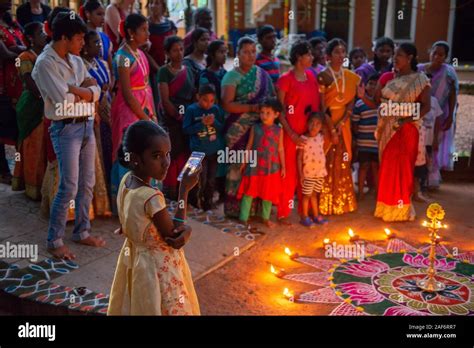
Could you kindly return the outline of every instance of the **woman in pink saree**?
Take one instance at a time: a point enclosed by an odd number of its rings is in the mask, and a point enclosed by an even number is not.
[[[145,55],[139,48],[148,41],[148,22],[144,16],[137,14],[130,14],[120,26],[121,35],[126,39],[114,58],[114,71],[118,85],[117,93],[112,103],[111,113],[112,119],[112,159],[113,163],[111,177],[111,188],[113,212],[116,212],[116,197],[120,183],[122,178],[128,170],[124,167],[120,165],[117,159],[117,152],[122,143],[122,139],[124,132],[130,125],[139,120],[151,120],[156,122],[152,91],[148,82],[149,76],[149,68],[148,61]]]

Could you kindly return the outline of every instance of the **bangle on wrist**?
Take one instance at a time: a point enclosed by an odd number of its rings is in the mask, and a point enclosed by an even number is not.
[[[186,223],[186,220],[181,219],[176,217],[173,217],[173,220],[176,221],[183,223],[183,224]]]

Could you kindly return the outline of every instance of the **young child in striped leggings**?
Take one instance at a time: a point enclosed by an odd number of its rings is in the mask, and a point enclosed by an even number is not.
[[[308,117],[308,131],[306,135],[306,143],[298,150],[297,157],[297,161],[299,177],[301,181],[302,195],[301,224],[309,228],[313,228],[318,224],[324,224],[329,222],[319,215],[318,206],[318,195],[321,191],[324,181],[326,174],[327,176],[325,155],[323,147],[324,141],[322,131],[323,117],[320,113],[314,112]],[[313,215],[312,219],[309,215],[309,203],[311,206]]]

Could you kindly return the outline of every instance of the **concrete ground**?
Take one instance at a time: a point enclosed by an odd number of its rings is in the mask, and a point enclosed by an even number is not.
[[[348,243],[347,229],[351,228],[364,239],[386,247],[383,229],[388,226],[400,238],[415,246],[425,245],[428,240],[428,231],[421,226],[427,204],[416,203],[417,218],[416,222],[386,223],[373,217],[374,196],[369,195],[361,203],[357,212],[340,216],[331,217],[329,225],[310,230],[299,225],[295,211],[292,217],[293,225],[288,227],[262,228],[267,235],[253,242],[225,233],[213,227],[190,219],[194,234],[185,250],[193,275],[202,313],[208,315],[328,315],[335,305],[297,304],[288,302],[282,295],[283,288],[288,287],[296,292],[314,290],[313,286],[276,278],[269,271],[270,263],[289,272],[302,273],[312,269],[288,259],[283,250],[287,246],[301,255],[323,257],[322,240],[328,238],[341,244]],[[74,287],[84,286],[93,291],[108,293],[112,280],[118,254],[124,239],[111,233],[117,226],[116,219],[96,219],[93,223],[93,231],[107,240],[107,246],[100,249],[76,245],[66,240],[76,253],[79,269],[54,279],[54,283]],[[48,222],[38,217],[38,203],[28,201],[22,193],[14,193],[5,186],[0,186],[0,208],[2,212],[0,228],[0,244],[8,241],[18,243],[37,243],[39,248],[40,261],[48,256],[44,247]],[[455,247],[460,251],[474,250],[474,217],[472,210],[474,183],[444,183],[439,192],[432,194],[432,198],[443,205],[446,211],[445,223],[449,225],[449,229],[442,232],[443,242],[451,252]],[[28,260],[5,260],[24,266],[28,265]],[[66,235],[70,236],[72,226],[68,226]]]
[[[73,224],[68,222],[65,238],[65,242],[76,255],[75,262],[79,265],[79,269],[53,280],[56,284],[74,287],[86,287],[94,292],[109,293],[119,253],[125,238],[112,232],[119,226],[118,218],[103,219],[97,218],[92,223],[93,235],[100,236],[106,240],[107,244],[104,248],[95,248],[78,245],[70,241]],[[6,242],[17,244],[37,244],[39,253],[38,262],[50,257],[46,249],[46,242],[48,223],[39,213],[39,203],[28,200],[22,192],[12,192],[9,186],[0,184],[0,208],[2,212],[0,219],[0,243],[5,245]],[[238,237],[230,233],[224,233],[215,227],[202,223],[191,218],[187,220],[193,230],[192,237],[185,247],[185,252],[194,280],[199,279],[221,266],[237,255],[244,252],[256,242]],[[31,261],[23,259],[2,259],[9,263],[15,263],[22,267],[26,267]],[[194,216],[192,210],[189,215]]]

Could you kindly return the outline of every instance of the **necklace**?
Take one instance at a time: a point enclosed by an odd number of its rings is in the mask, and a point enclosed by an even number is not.
[[[336,74],[329,64],[328,68],[331,73],[332,76],[335,84],[337,93],[336,100],[337,101],[341,102],[344,100],[345,86],[345,77],[344,72],[342,66],[337,74],[338,76],[337,78]],[[342,90],[339,89],[339,85],[338,80],[342,78]]]
[[[133,174],[131,174],[131,178],[132,177],[136,179],[145,185],[152,188],[156,188],[155,187],[144,181],[144,180],[137,176]]]
[[[294,70],[293,69],[293,73],[295,77],[295,79],[299,82],[306,82],[307,80],[307,76],[305,72],[304,72],[302,77],[298,76]],[[300,77],[301,79],[298,78]]]
[[[192,60],[198,65],[205,68],[206,66],[206,58],[204,54],[202,59],[200,59],[191,53],[190,58]]]
[[[176,68],[173,67],[171,63],[171,62],[167,64],[169,68],[170,71],[174,74],[182,70],[183,69],[183,65],[181,65],[181,67],[176,69]]]
[[[145,63],[143,63],[141,58],[138,52],[138,51],[139,50],[135,51],[130,47],[128,43],[124,44],[127,48],[129,50],[136,60],[139,67],[144,77],[145,83],[146,84],[148,84],[148,76],[146,67]]]
[[[90,74],[92,75],[92,77],[96,79],[98,83],[101,88],[106,84],[109,84],[109,77],[104,65],[96,58],[95,58],[91,61],[86,60],[88,59],[84,59],[85,62]]]

